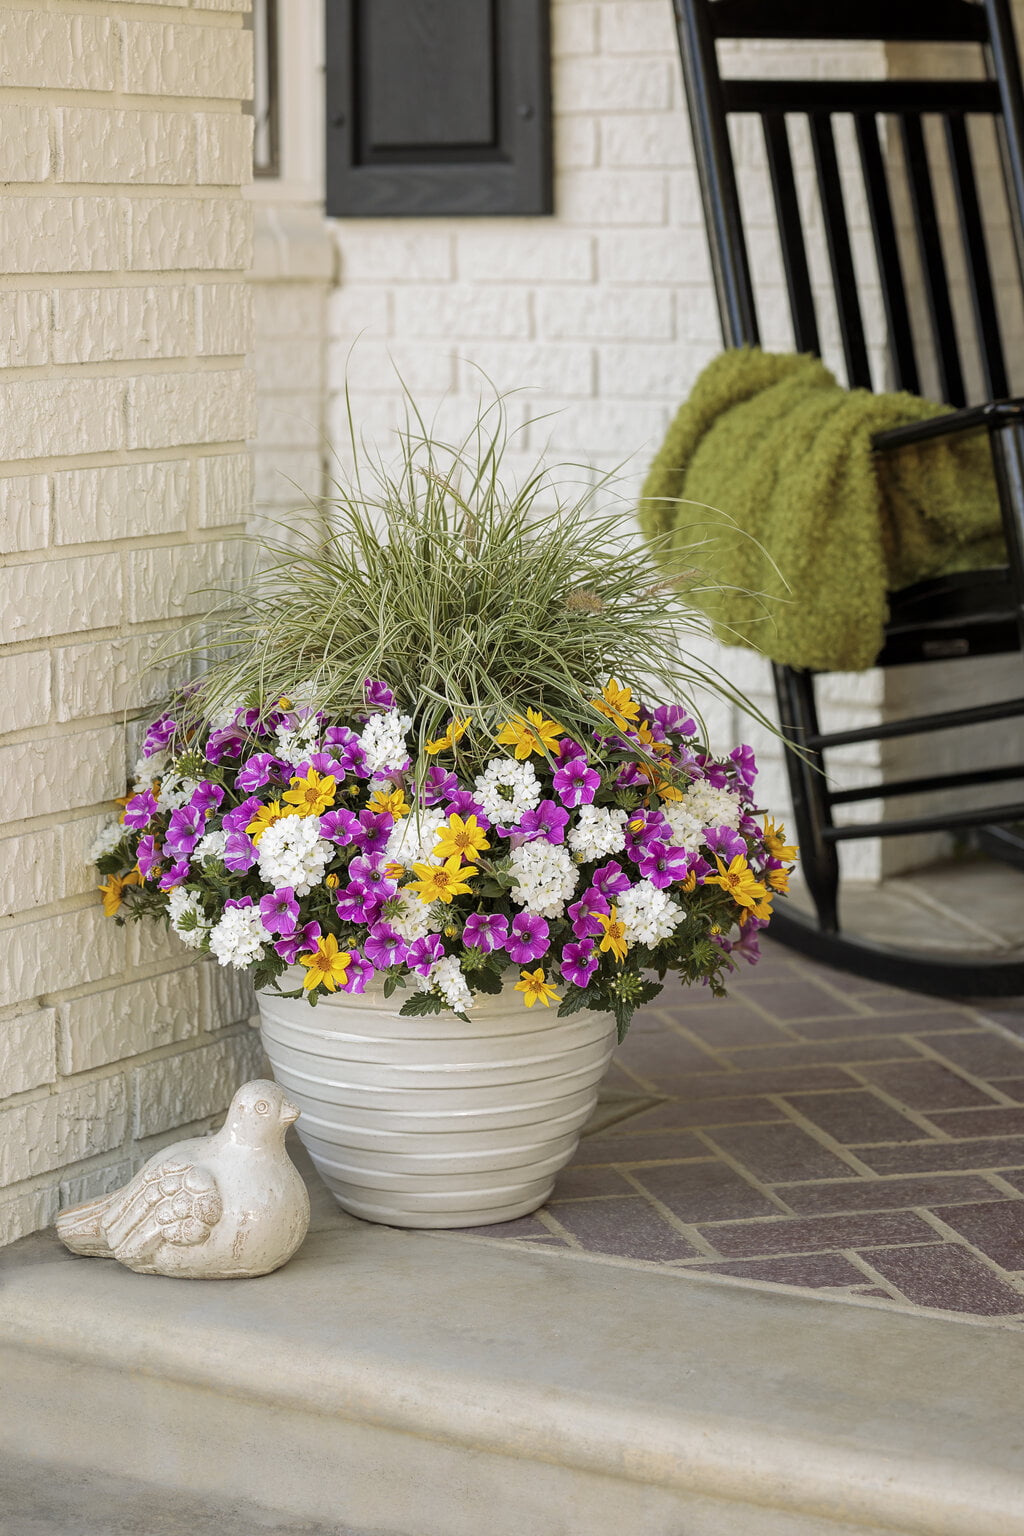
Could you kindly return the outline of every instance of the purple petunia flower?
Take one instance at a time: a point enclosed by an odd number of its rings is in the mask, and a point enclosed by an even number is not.
[[[349,994],[364,994],[367,982],[372,980],[376,972],[374,964],[357,950],[353,949],[349,954],[349,960],[345,981],[339,990]]]
[[[205,821],[219,808],[224,798],[225,791],[222,787],[208,780],[202,780],[193,792],[188,802],[188,806],[197,810],[201,813]]]
[[[727,954],[745,959],[750,964],[756,964],[761,958],[758,930],[768,925],[766,920],[749,915],[744,923],[739,939],[732,940],[720,935],[713,936],[712,941]]]
[[[394,817],[387,813],[377,813],[364,809],[358,816],[359,828],[354,831],[351,839],[365,853],[376,853],[384,850],[394,826]]]
[[[691,859],[689,873],[694,877],[698,886],[702,884],[708,875],[716,872],[716,868],[700,856]]]
[[[260,899],[260,908],[262,924],[269,934],[285,935],[294,932],[299,916],[299,906],[292,887],[282,887]]]
[[[222,816],[222,829],[230,833],[245,833],[249,825],[260,808],[262,803],[258,796],[252,795],[238,806]]]
[[[727,768],[705,755],[698,755],[697,762],[702,770],[702,777],[715,788],[728,788],[730,775]]]
[[[320,836],[342,847],[347,846],[353,842],[361,830],[360,821],[356,814],[346,809],[331,810],[324,813],[319,819]]]
[[[648,844],[637,860],[641,875],[655,886],[663,889],[675,882],[685,879],[689,871],[689,857],[685,849],[677,846],[671,846],[658,842],[653,842]]]
[[[307,777],[311,769],[323,776],[331,776],[338,780],[344,779],[346,773],[346,769],[342,761],[329,752],[321,751],[315,753],[301,761],[293,771],[296,776]]]
[[[428,770],[423,784],[422,795],[423,804],[429,808],[436,806],[458,792],[458,780],[456,774],[445,769],[440,764],[434,764]]]
[[[166,747],[177,729],[177,723],[170,715],[164,714],[150,725],[144,738],[142,749],[142,756],[147,757],[152,756]]]
[[[232,898],[225,901],[225,910],[230,909],[245,909],[253,907],[254,901],[252,896],[248,895],[241,898]]]
[[[582,756],[569,759],[554,775],[553,785],[563,805],[571,809],[577,809],[580,805],[592,803],[600,783],[600,775],[589,766],[586,759]]]
[[[144,790],[131,798],[125,807],[123,825],[134,830],[140,830],[146,826],[158,809],[157,802],[151,790]]]
[[[236,725],[215,730],[211,733],[206,744],[204,755],[209,762],[218,764],[226,757],[234,758],[240,756],[245,742],[245,735]]]
[[[577,939],[581,940],[599,935],[603,931],[602,926],[595,917],[596,912],[607,916],[610,911],[610,904],[600,893],[591,888],[584,893],[582,898],[569,906],[568,913]]]
[[[619,771],[615,780],[616,787],[625,789],[634,788],[649,789],[649,781],[634,762],[626,762]]]
[[[752,788],[757,776],[757,766],[754,750],[747,744],[741,744],[730,753],[730,758],[735,763],[738,780],[748,789]]]
[[[394,707],[394,695],[390,688],[381,680],[366,679],[364,683],[364,694],[367,705],[374,709],[388,710]]]
[[[393,926],[385,921],[377,921],[371,928],[363,946],[366,955],[376,968],[385,969],[405,962],[408,952],[408,944]]]
[[[485,831],[490,829],[492,824],[489,819],[485,816],[482,805],[474,798],[470,791],[462,791],[454,792],[444,808],[446,817],[457,813],[464,820],[470,815],[475,815],[478,824]]]
[[[319,923],[311,921],[302,928],[298,928],[292,933],[284,935],[274,944],[275,951],[290,965],[296,964],[300,955],[313,952],[316,948],[317,940],[322,936]]]
[[[235,778],[235,788],[245,795],[264,786],[273,780],[283,783],[287,782],[291,775],[290,766],[274,754],[265,752],[255,754],[249,758]]]
[[[512,919],[511,932],[505,943],[506,950],[512,959],[518,963],[529,962],[540,958],[547,950],[550,930],[547,921],[536,914],[521,912]]]
[[[662,705],[655,709],[652,716],[652,723],[656,723],[666,735],[670,733],[692,738],[697,729],[695,721],[683,708],[677,705]]]
[[[563,843],[565,838],[565,828],[569,818],[568,813],[551,800],[542,800],[536,808],[525,812],[511,832],[513,846],[543,838],[552,844]]]
[[[591,890],[610,899],[630,888],[631,880],[617,861],[612,860],[596,869],[592,878]]]
[[[582,756],[585,760],[585,751],[582,745],[570,737],[566,736],[560,738],[552,753],[553,761],[561,767]]]
[[[161,850],[154,836],[149,835],[141,838],[137,846],[136,854],[138,867],[144,879],[149,879],[154,869],[159,864],[161,856]]]
[[[738,854],[747,857],[748,850],[744,839],[736,832],[724,825],[707,830],[704,835],[704,843],[715,854],[721,857],[727,865]]]
[[[356,880],[351,882],[336,895],[336,910],[339,918],[343,921],[371,925],[378,920],[383,903],[377,897],[363,882]]]
[[[409,948],[406,963],[409,969],[426,978],[434,964],[444,957],[444,945],[438,934],[429,934],[415,940]]]
[[[198,809],[190,806],[182,806],[172,812],[165,839],[165,847],[171,855],[178,856],[190,854],[203,833],[204,817]]]
[[[324,738],[325,747],[329,747],[346,775],[350,773],[363,778],[367,777],[366,756],[358,734],[347,727],[329,727],[325,733]]]
[[[508,936],[508,921],[502,914],[487,914],[474,912],[467,918],[462,937],[464,944],[468,947],[475,947],[485,954],[504,947]]]
[[[225,867],[235,873],[245,873],[258,862],[259,855],[257,847],[249,836],[243,832],[235,831],[229,833],[222,857]]]
[[[377,900],[383,901],[394,895],[397,889],[397,882],[388,876],[387,871],[388,866],[384,856],[378,853],[358,856],[351,860],[348,871],[349,880],[359,884]]]
[[[189,872],[189,863],[187,858],[175,863],[164,873],[159,882],[159,889],[165,892],[182,883],[187,879]]]
[[[563,947],[560,964],[561,972],[564,979],[579,988],[586,988],[599,963],[599,958],[592,944],[586,939],[576,942],[570,942]]]
[[[657,842],[668,844],[671,840],[671,827],[664,815],[658,810],[637,810],[626,824],[625,835],[625,848],[628,855],[636,862],[651,843]]]

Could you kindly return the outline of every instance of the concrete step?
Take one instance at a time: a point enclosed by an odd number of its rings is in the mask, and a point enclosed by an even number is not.
[[[63,1465],[0,1455],[0,1533],[4,1536],[258,1536],[262,1531],[277,1536],[368,1536],[351,1527],[295,1520],[248,1502],[208,1496],[198,1497],[185,1491],[155,1487],[131,1479]]]
[[[259,1280],[203,1283],[134,1275],[109,1261],[73,1258],[46,1232],[0,1253],[0,1449],[10,1457],[43,1458],[64,1468],[276,1512],[281,1531],[324,1530],[384,1536],[962,1536],[1024,1536],[1024,1439],[1019,1410],[1024,1367],[1024,1331],[883,1309],[869,1300],[825,1300],[706,1277],[634,1269],[541,1251],[368,1226],[341,1215],[316,1191],[316,1218],[304,1248],[284,1270]]]

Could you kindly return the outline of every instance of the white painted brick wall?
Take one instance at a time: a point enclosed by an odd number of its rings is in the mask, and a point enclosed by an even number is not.
[[[207,1129],[256,1060],[259,1042],[246,1023],[253,1000],[236,981],[211,980],[176,940],[118,927],[102,913],[88,851],[137,753],[137,728],[123,722],[183,675],[168,659],[142,680],[138,671],[157,656],[176,617],[203,608],[190,587],[238,578],[234,539],[251,512],[252,474],[244,443],[253,430],[250,304],[244,279],[251,252],[251,211],[240,188],[249,178],[251,39],[241,23],[247,0],[212,0],[131,16],[128,6],[77,0],[69,5],[0,9],[0,247],[0,554],[0,770],[5,788],[0,868],[0,1244],[51,1221],[58,1206],[119,1183],[150,1149],[153,1135]]]

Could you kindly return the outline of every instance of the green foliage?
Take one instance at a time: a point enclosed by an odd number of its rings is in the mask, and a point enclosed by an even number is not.
[[[412,1017],[423,1016],[440,1013],[446,1009],[441,997],[432,992],[417,992],[409,997],[404,1001],[400,1010],[400,1017]]]
[[[394,470],[353,442],[358,473],[283,542],[265,542],[262,571],[241,596],[230,594],[212,639],[223,659],[208,672],[192,701],[193,716],[206,721],[242,698],[255,707],[301,688],[306,700],[342,719],[360,711],[366,678],[384,679],[414,723],[421,772],[429,765],[424,743],[443,734],[451,719],[471,715],[475,725],[458,746],[458,766],[471,770],[493,752],[493,730],[513,716],[540,708],[581,742],[608,723],[589,703],[612,675],[639,694],[689,702],[697,685],[747,705],[725,680],[687,653],[686,637],[707,635],[706,621],[687,603],[685,578],[666,580],[656,563],[657,547],[641,545],[632,531],[630,509],[619,503],[598,511],[598,499],[613,496],[609,477],[581,486],[582,470],[567,466],[558,481],[539,465],[516,489],[505,488],[500,467],[511,437],[502,397],[480,414],[467,440],[453,446],[435,440],[410,401]]]

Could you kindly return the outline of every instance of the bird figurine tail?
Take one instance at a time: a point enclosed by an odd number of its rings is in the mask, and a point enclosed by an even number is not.
[[[107,1195],[78,1205],[60,1213],[56,1220],[57,1233],[63,1243],[73,1252],[86,1256],[115,1257],[104,1233],[102,1222],[111,1202],[111,1197]]]

